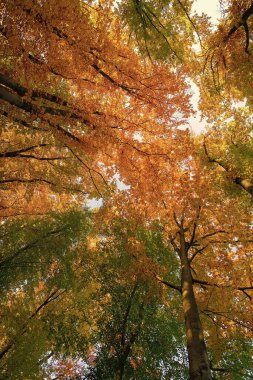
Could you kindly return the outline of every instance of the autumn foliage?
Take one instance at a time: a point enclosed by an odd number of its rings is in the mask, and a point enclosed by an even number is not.
[[[213,27],[205,14],[196,15],[189,0],[160,1],[138,0],[110,1],[2,0],[0,28],[1,41],[0,108],[1,139],[0,218],[0,257],[1,309],[0,365],[2,379],[100,379],[108,380],[153,379],[252,379],[252,299],[253,295],[252,238],[253,153],[252,140],[252,57],[253,3],[247,0],[220,1],[221,15],[217,29]],[[198,135],[194,134],[192,92],[196,86],[200,93],[198,113],[205,118],[206,128]]]

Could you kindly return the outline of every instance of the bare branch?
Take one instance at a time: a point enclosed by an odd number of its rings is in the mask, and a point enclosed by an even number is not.
[[[242,376],[246,378],[247,379],[253,379],[253,376],[250,375],[242,372],[235,369],[229,368],[231,369],[226,368],[222,368],[214,367],[210,364],[210,369],[215,372],[230,373],[234,373]]]
[[[181,294],[182,292],[181,287],[176,285],[172,284],[169,282],[160,278],[159,276],[155,276],[155,279],[159,281],[161,283],[172,289],[179,291]]]
[[[200,284],[202,285],[214,287],[214,286],[218,288],[230,288],[238,291],[242,291],[247,297],[248,298],[251,300],[253,298],[245,291],[249,290],[253,290],[253,286],[237,287],[236,287],[229,285],[224,285],[212,283],[208,283],[210,282],[204,280],[200,280],[193,278],[193,283]]]
[[[177,226],[181,229],[182,225],[178,222],[177,217],[175,212],[173,212],[173,217]]]
[[[75,153],[72,148],[65,144],[65,145],[79,162],[81,162],[84,167],[88,170],[91,180],[96,190],[101,197],[102,199],[103,197],[97,186],[93,176],[92,173],[93,172],[97,174],[103,179],[104,183],[108,186],[107,182],[106,181],[102,175],[101,173],[96,170],[91,168]]]
[[[198,249],[194,252],[189,261],[190,261],[190,264],[194,259],[194,258],[206,248],[209,246],[207,245],[205,246],[200,249]]]
[[[194,222],[192,236],[190,242],[189,241],[188,246],[189,248],[194,244],[196,231],[197,227],[197,221],[199,220],[200,216],[201,206],[199,205],[195,221]]]
[[[230,317],[222,312],[212,310],[208,309],[205,309],[204,312],[213,314],[221,317],[233,322],[237,325],[250,330],[253,331],[253,327],[252,329],[251,325],[249,321],[248,324],[236,319]]]
[[[50,144],[37,144],[39,145],[35,145],[25,148],[19,150],[6,152],[0,153],[0,157],[14,157],[18,155],[20,155],[20,153],[23,153],[37,148],[40,147],[48,146]]]
[[[199,240],[203,240],[207,238],[215,235],[221,233],[228,233],[224,230],[217,230],[219,231],[215,231],[211,233],[209,233],[199,238]]]

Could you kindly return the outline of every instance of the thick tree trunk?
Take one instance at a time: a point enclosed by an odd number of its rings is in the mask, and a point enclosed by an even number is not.
[[[189,263],[187,255],[186,245],[184,240],[183,231],[181,231],[180,248],[181,272],[182,300],[186,329],[187,345],[189,364],[189,368],[190,380],[211,380],[212,378],[207,353],[206,346],[204,341],[202,324],[201,323],[198,309],[194,294],[192,277]]]

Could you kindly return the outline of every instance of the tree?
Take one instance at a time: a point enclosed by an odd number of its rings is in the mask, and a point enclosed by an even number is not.
[[[0,357],[3,378],[11,377],[15,379],[27,377],[41,378],[49,374],[75,378],[79,375],[94,378],[111,378],[115,376],[120,379],[133,375],[143,378],[159,378],[166,371],[167,376],[175,376],[180,379],[187,369],[182,367],[182,359],[186,362],[184,346],[182,342],[182,321],[178,321],[177,298],[167,294],[150,274],[144,273],[135,257],[140,253],[136,249],[133,230],[125,220],[116,220],[114,224],[105,228],[102,235],[90,234],[90,215],[73,214],[55,215],[33,220],[22,224],[5,222],[2,238],[11,251],[17,250],[16,256],[8,254],[2,261],[2,294],[4,339]],[[152,232],[139,227],[137,237],[147,249],[150,255],[156,258],[155,251],[168,249],[161,241],[161,230],[154,224]],[[8,278],[8,269],[13,274]],[[90,366],[89,372],[84,363]],[[169,310],[174,304],[174,311]],[[17,238],[13,242],[13,234]]]
[[[193,18],[190,16],[192,3],[189,1],[180,1],[182,0],[170,1],[129,0],[121,2],[118,6],[120,15],[128,26],[129,30],[129,39],[134,41],[142,55],[148,57],[151,61],[153,58],[160,60],[169,60],[173,63],[179,64],[187,60],[192,53],[191,49],[194,39],[194,33],[199,37]]]
[[[235,184],[234,188],[239,187],[252,196],[253,194],[253,184],[252,179],[253,177],[251,161],[252,163],[252,135],[251,137],[252,128],[248,109],[239,108],[222,117],[216,124],[214,129],[210,131],[204,139],[203,146],[205,157],[209,162],[214,164],[213,167],[216,166],[218,170],[222,171],[225,175],[225,184],[228,180]],[[222,144],[218,145],[216,141],[220,140],[222,134]]]
[[[128,220],[117,218],[104,227],[101,240],[98,244],[98,254],[104,258],[97,270],[101,289],[94,295],[100,306],[100,311],[97,323],[98,329],[94,336],[94,350],[88,378],[95,379],[127,379],[133,377],[140,379],[159,379],[164,376],[166,378],[182,378],[186,373],[186,361],[184,345],[182,339],[184,340],[183,327],[178,308],[178,296],[168,293],[154,277],[152,269],[163,270],[162,263],[168,262],[168,257],[162,254],[168,250],[167,245],[161,240],[162,232],[159,226],[154,224],[149,231],[139,224],[132,225]],[[176,264],[170,261],[172,275]],[[157,258],[156,254],[160,255],[161,262],[154,263]]]
[[[181,269],[181,279],[179,284],[168,282],[168,286],[179,291],[182,297],[182,305],[185,319],[188,353],[191,379],[211,378],[210,366],[204,341],[204,334],[200,317],[201,309],[196,301],[201,294],[201,290],[192,288],[197,286],[218,287],[221,292],[218,297],[222,302],[222,314],[225,319],[230,318],[250,330],[250,323],[247,316],[250,311],[250,304],[252,288],[252,281],[247,257],[250,256],[251,236],[250,222],[251,218],[247,203],[236,197],[228,198],[211,177],[211,173],[202,168],[199,159],[195,154],[193,145],[188,141],[188,149],[192,149],[191,153],[182,161],[176,163],[178,169],[173,168],[173,182],[169,181],[171,174],[169,164],[164,160],[164,166],[159,166],[159,174],[153,176],[142,173],[137,184],[133,182],[129,191],[131,194],[122,215],[133,215],[138,218],[143,212],[143,217],[149,221],[157,217],[164,226],[165,236],[170,242],[179,260],[178,264]],[[246,314],[242,313],[237,303],[238,299],[245,304]],[[141,190],[144,184],[153,190],[152,195],[150,192],[145,193]],[[220,307],[216,307],[212,311],[219,313]],[[209,298],[203,298],[208,305],[212,293]],[[119,207],[124,202],[120,198]],[[236,260],[236,268],[232,261]],[[241,293],[242,301],[237,292]],[[233,316],[228,316],[231,310]],[[207,268],[204,275],[203,268]],[[140,183],[142,178],[145,183]],[[207,314],[209,318],[209,310]]]
[[[139,57],[124,42],[119,23],[113,19],[109,6],[93,9],[87,4],[79,1],[71,2],[58,2],[53,0],[48,3],[35,2],[31,8],[30,2],[3,2],[3,20],[1,29],[4,55],[1,78],[2,120],[7,142],[1,154],[1,158],[6,165],[1,182],[4,191],[11,191],[19,185],[22,196],[24,191],[35,193],[38,187],[60,193],[72,192],[80,195],[79,202],[88,194],[102,196],[108,190],[109,184],[105,175],[106,167],[114,174],[121,170],[127,163],[122,163],[122,152],[126,150],[131,153],[138,151],[135,133],[150,135],[150,140],[154,132],[166,135],[171,127],[179,123],[175,118],[178,111],[182,116],[181,124],[190,111],[183,70],[171,70],[168,65],[150,64],[143,66]],[[107,36],[103,30],[109,22],[111,26],[111,32]],[[13,146],[12,140],[20,140],[19,146]],[[146,152],[138,152],[145,156]]]
[[[213,83],[218,91],[223,90],[223,88],[235,98],[243,99],[245,96],[249,103],[252,104],[252,91],[247,84],[247,79],[251,74],[252,61],[251,54],[251,46],[250,31],[252,27],[252,22],[253,6],[251,1],[229,1],[227,2],[221,2],[225,8],[217,31],[211,35],[207,44],[207,55],[206,53],[204,72],[207,67],[213,78]]]
[[[78,241],[82,245],[84,259],[88,259],[88,249],[87,236],[90,230],[90,222],[88,214],[72,212],[63,214],[51,214],[42,218],[30,218],[25,221],[5,222],[1,228],[1,261],[0,265],[2,317],[1,332],[1,347],[0,358],[2,379],[9,378],[18,379],[27,377],[42,378],[46,371],[48,359],[62,354],[75,355],[80,350],[85,353],[85,336],[88,332],[88,328],[84,329],[84,310],[88,309],[88,304],[85,300],[85,292],[82,288],[85,283],[89,289],[88,271],[81,279],[81,286],[78,269],[81,264],[81,255],[77,258],[73,249]],[[78,289],[80,293],[74,294],[74,289]],[[69,322],[77,319],[76,325]],[[75,311],[71,310],[75,304]],[[64,313],[69,309],[68,314]]]
[[[1,173],[1,243],[4,247],[0,258],[3,310],[3,339],[1,343],[1,363],[4,378],[57,378],[76,379],[86,375],[92,378],[181,378],[186,375],[186,368],[178,369],[178,362],[185,361],[185,350],[182,343],[186,338],[190,380],[211,379],[214,373],[229,378],[251,378],[252,366],[246,361],[252,354],[252,332],[250,306],[252,299],[252,270],[250,261],[252,246],[252,217],[250,207],[252,201],[251,80],[251,41],[250,36],[252,5],[249,1],[223,1],[223,17],[217,30],[213,32],[206,16],[191,15],[191,1],[124,1],[117,7],[114,1],[34,1],[2,1],[1,39],[4,56],[0,78],[2,145],[0,155],[3,169]],[[188,78],[194,79],[201,89],[201,113],[208,118],[209,129],[204,137],[194,138],[186,127],[190,111]],[[87,197],[103,197],[103,209],[92,215],[83,210]],[[194,34],[199,40],[201,54],[194,47]],[[237,102],[245,98],[247,103],[242,110]],[[239,355],[235,345],[246,350]],[[134,38],[127,42],[131,30]],[[79,212],[70,212],[74,205]],[[47,213],[50,209],[61,213]],[[182,331],[183,317],[186,330]]]

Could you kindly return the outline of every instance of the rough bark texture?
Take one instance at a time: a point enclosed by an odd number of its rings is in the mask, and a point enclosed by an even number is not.
[[[193,289],[193,282],[189,262],[187,255],[187,251],[183,233],[181,230],[180,247],[180,254],[182,277],[181,283],[182,285],[182,297],[183,309],[186,327],[187,347],[188,352],[190,380],[211,380],[212,378],[203,335],[203,330],[199,315],[198,307],[197,306]]]

